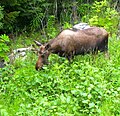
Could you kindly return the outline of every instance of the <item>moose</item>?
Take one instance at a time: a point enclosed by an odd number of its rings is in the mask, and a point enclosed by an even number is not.
[[[90,53],[95,54],[99,51],[102,52],[107,53],[108,49],[108,33],[105,29],[98,27],[90,27],[90,28],[82,30],[77,30],[75,31],[71,29],[67,29],[62,31],[53,39],[52,39],[48,42],[44,44],[42,44],[36,41],[34,42],[39,46],[40,46],[39,54],[38,59],[35,66],[36,70],[38,70],[42,68],[44,64],[47,64],[48,62],[48,58],[51,53],[58,54],[60,56],[65,57],[70,61],[76,55],[83,55],[87,53]]]

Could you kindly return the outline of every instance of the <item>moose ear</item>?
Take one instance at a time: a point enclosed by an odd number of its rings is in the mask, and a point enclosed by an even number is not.
[[[50,44],[46,44],[45,47],[46,51],[47,50],[52,46]]]

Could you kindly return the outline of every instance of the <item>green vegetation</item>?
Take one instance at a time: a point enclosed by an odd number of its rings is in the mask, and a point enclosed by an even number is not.
[[[53,54],[49,58],[50,64],[43,67],[43,70],[37,71],[35,69],[35,63],[38,57],[33,52],[29,52],[26,59],[24,60],[21,58],[16,60],[13,65],[9,65],[2,69],[0,69],[0,76],[1,74],[0,83],[0,110],[1,116],[39,116],[62,116],[60,115],[67,116],[82,116],[86,115],[97,116],[95,115],[104,116],[119,116],[120,114],[120,55],[120,41],[113,38],[109,38],[109,47],[110,59],[105,58],[103,53],[99,53],[98,55],[94,56],[90,55],[80,56],[76,56],[70,64],[66,59]]]
[[[2,12],[3,9],[0,5],[0,30],[3,26],[3,23],[1,21],[3,17],[3,13]]]
[[[9,52],[14,49],[30,46],[33,42],[33,40],[37,40],[44,43],[50,39],[55,37],[62,29],[71,28],[75,24],[81,22],[81,21],[86,22],[93,26],[103,27],[110,33],[109,42],[109,49],[110,59],[106,58],[103,53],[98,53],[98,55],[94,55],[88,54],[83,56],[81,55],[77,56],[69,63],[67,59],[54,54],[50,55],[49,59],[50,65],[44,65],[43,69],[39,71],[35,71],[35,65],[38,56],[34,53],[32,51],[28,52],[26,58],[18,58],[10,64],[8,63],[4,68],[0,68],[0,116],[120,116],[120,40],[118,32],[119,24],[119,9],[118,0],[89,0],[91,1],[85,0],[20,0],[0,0],[0,62],[2,58],[2,60],[9,61],[8,56]]]
[[[0,38],[0,59],[4,58],[3,59],[3,60],[8,61],[9,59],[7,55],[7,53],[9,50],[10,49],[8,45],[6,44],[10,41],[8,36],[4,34],[5,35],[1,35]]]
[[[106,28],[111,34],[116,33],[119,21],[119,4],[118,0],[98,0],[100,1],[94,0],[89,0],[91,1],[85,0],[65,0],[67,1],[61,0],[57,1],[57,0],[19,0],[1,0],[0,3],[0,31],[4,34],[8,34],[16,32],[18,33],[29,32],[47,29],[51,29],[49,22],[50,23],[51,22],[52,27],[55,27],[57,23],[57,28],[63,26],[66,22],[73,25],[82,21],[89,23],[91,25],[101,26]],[[44,34],[46,34],[48,30],[45,30]],[[54,34],[51,36],[49,37],[53,37]]]
[[[115,12],[117,11],[113,8],[111,8],[109,2],[106,1],[108,0],[106,0],[99,2],[95,1],[95,3],[93,4],[91,8],[91,13],[90,11],[89,15],[83,16],[83,21],[86,21],[89,22],[90,25],[96,25],[94,26],[104,27],[112,36],[112,34],[116,34],[117,33],[117,29],[116,29],[118,25],[119,21],[118,12]],[[112,31],[111,29],[112,27]],[[85,17],[85,20],[84,19]],[[87,19],[89,20],[86,20]]]

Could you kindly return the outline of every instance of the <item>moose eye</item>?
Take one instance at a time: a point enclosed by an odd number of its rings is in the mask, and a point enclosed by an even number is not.
[[[40,49],[39,54],[43,54],[43,50],[42,52]]]
[[[40,52],[39,50],[39,54],[42,54],[41,50]]]
[[[41,56],[43,59],[45,55],[43,54],[41,54]]]

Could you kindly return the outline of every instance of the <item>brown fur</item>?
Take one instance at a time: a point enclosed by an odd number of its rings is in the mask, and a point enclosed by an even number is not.
[[[102,52],[104,51],[105,53],[108,49],[108,34],[106,30],[102,28],[95,27],[91,27],[91,28],[83,30],[74,31],[69,29],[65,30],[64,30],[55,38],[51,40],[47,43],[45,45],[41,46],[43,48],[40,48],[40,53],[38,60],[36,64],[36,68],[37,70],[41,68],[43,66],[44,62],[44,60],[47,61],[49,54],[52,53],[58,54],[59,56],[63,56],[67,58],[69,60],[75,56],[73,55],[76,55],[88,53],[92,52],[93,53],[97,52],[98,50]],[[45,55],[43,56],[47,56],[46,58],[42,58],[40,55],[43,54]]]

